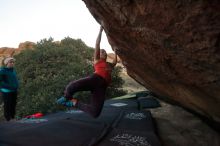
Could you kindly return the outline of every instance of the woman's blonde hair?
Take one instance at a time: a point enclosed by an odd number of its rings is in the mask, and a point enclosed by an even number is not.
[[[2,61],[2,65],[5,66],[7,65],[10,60],[14,60],[14,61],[16,60],[12,57],[5,57]]]

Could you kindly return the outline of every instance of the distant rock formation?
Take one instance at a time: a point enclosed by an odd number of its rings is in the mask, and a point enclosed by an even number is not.
[[[28,41],[24,42],[19,44],[18,48],[14,48],[4,47],[0,48],[0,61],[2,66],[2,60],[6,57],[11,57],[19,53],[23,50],[28,49],[33,49],[33,47],[35,44],[35,43]]]
[[[104,24],[104,28],[107,35],[119,49],[118,53],[123,63],[126,67],[129,75],[148,89],[169,99],[174,101],[184,107],[206,117],[209,121],[220,123],[220,10],[220,0],[214,0],[211,1],[207,0],[196,1],[188,0],[177,0],[167,1],[153,0],[149,1],[145,0],[125,0],[121,1],[109,0],[83,0],[91,13],[98,22]]]
[[[18,49],[17,48],[16,53],[20,53],[22,50],[29,49],[33,49],[33,48],[35,44],[34,42],[26,41],[27,42],[20,43]]]
[[[15,53],[15,48],[2,47],[1,49],[0,47],[0,66],[4,65],[3,64],[2,62],[5,57],[10,57],[14,55]]]

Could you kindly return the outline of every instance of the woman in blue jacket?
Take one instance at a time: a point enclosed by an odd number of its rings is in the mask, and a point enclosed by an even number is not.
[[[4,66],[0,68],[0,91],[2,94],[4,105],[4,115],[7,121],[9,121],[15,117],[16,105],[17,96],[18,82],[15,70],[14,69],[14,65],[15,59],[11,57],[6,57],[3,62]]]

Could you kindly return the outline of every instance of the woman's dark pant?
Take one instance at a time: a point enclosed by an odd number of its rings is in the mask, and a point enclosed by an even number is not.
[[[8,120],[13,119],[16,113],[16,104],[17,96],[17,92],[12,92],[6,93],[2,92],[3,99],[4,103],[4,115],[7,121],[10,121]]]
[[[81,91],[91,91],[92,95],[91,103],[90,104],[86,104],[79,101],[77,103],[76,107],[85,112],[88,113],[94,117],[98,117],[100,115],[104,102],[105,98],[105,94],[107,86],[107,84],[105,80],[100,76],[95,74],[91,75],[91,76],[74,81],[70,82],[67,86],[65,90],[64,95],[67,99],[71,99],[76,92]]]

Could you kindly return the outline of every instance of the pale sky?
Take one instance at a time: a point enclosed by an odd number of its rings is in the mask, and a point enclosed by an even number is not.
[[[55,41],[59,41],[64,38],[68,36],[75,39],[81,38],[89,47],[94,47],[95,45],[96,38],[98,34],[100,25],[96,21],[90,13],[86,6],[82,0],[0,0],[0,47],[10,47],[17,48],[20,42],[31,41],[36,43],[42,39],[52,37]],[[108,43],[104,32],[101,43],[101,48],[105,48],[107,52],[112,52],[111,48]]]

